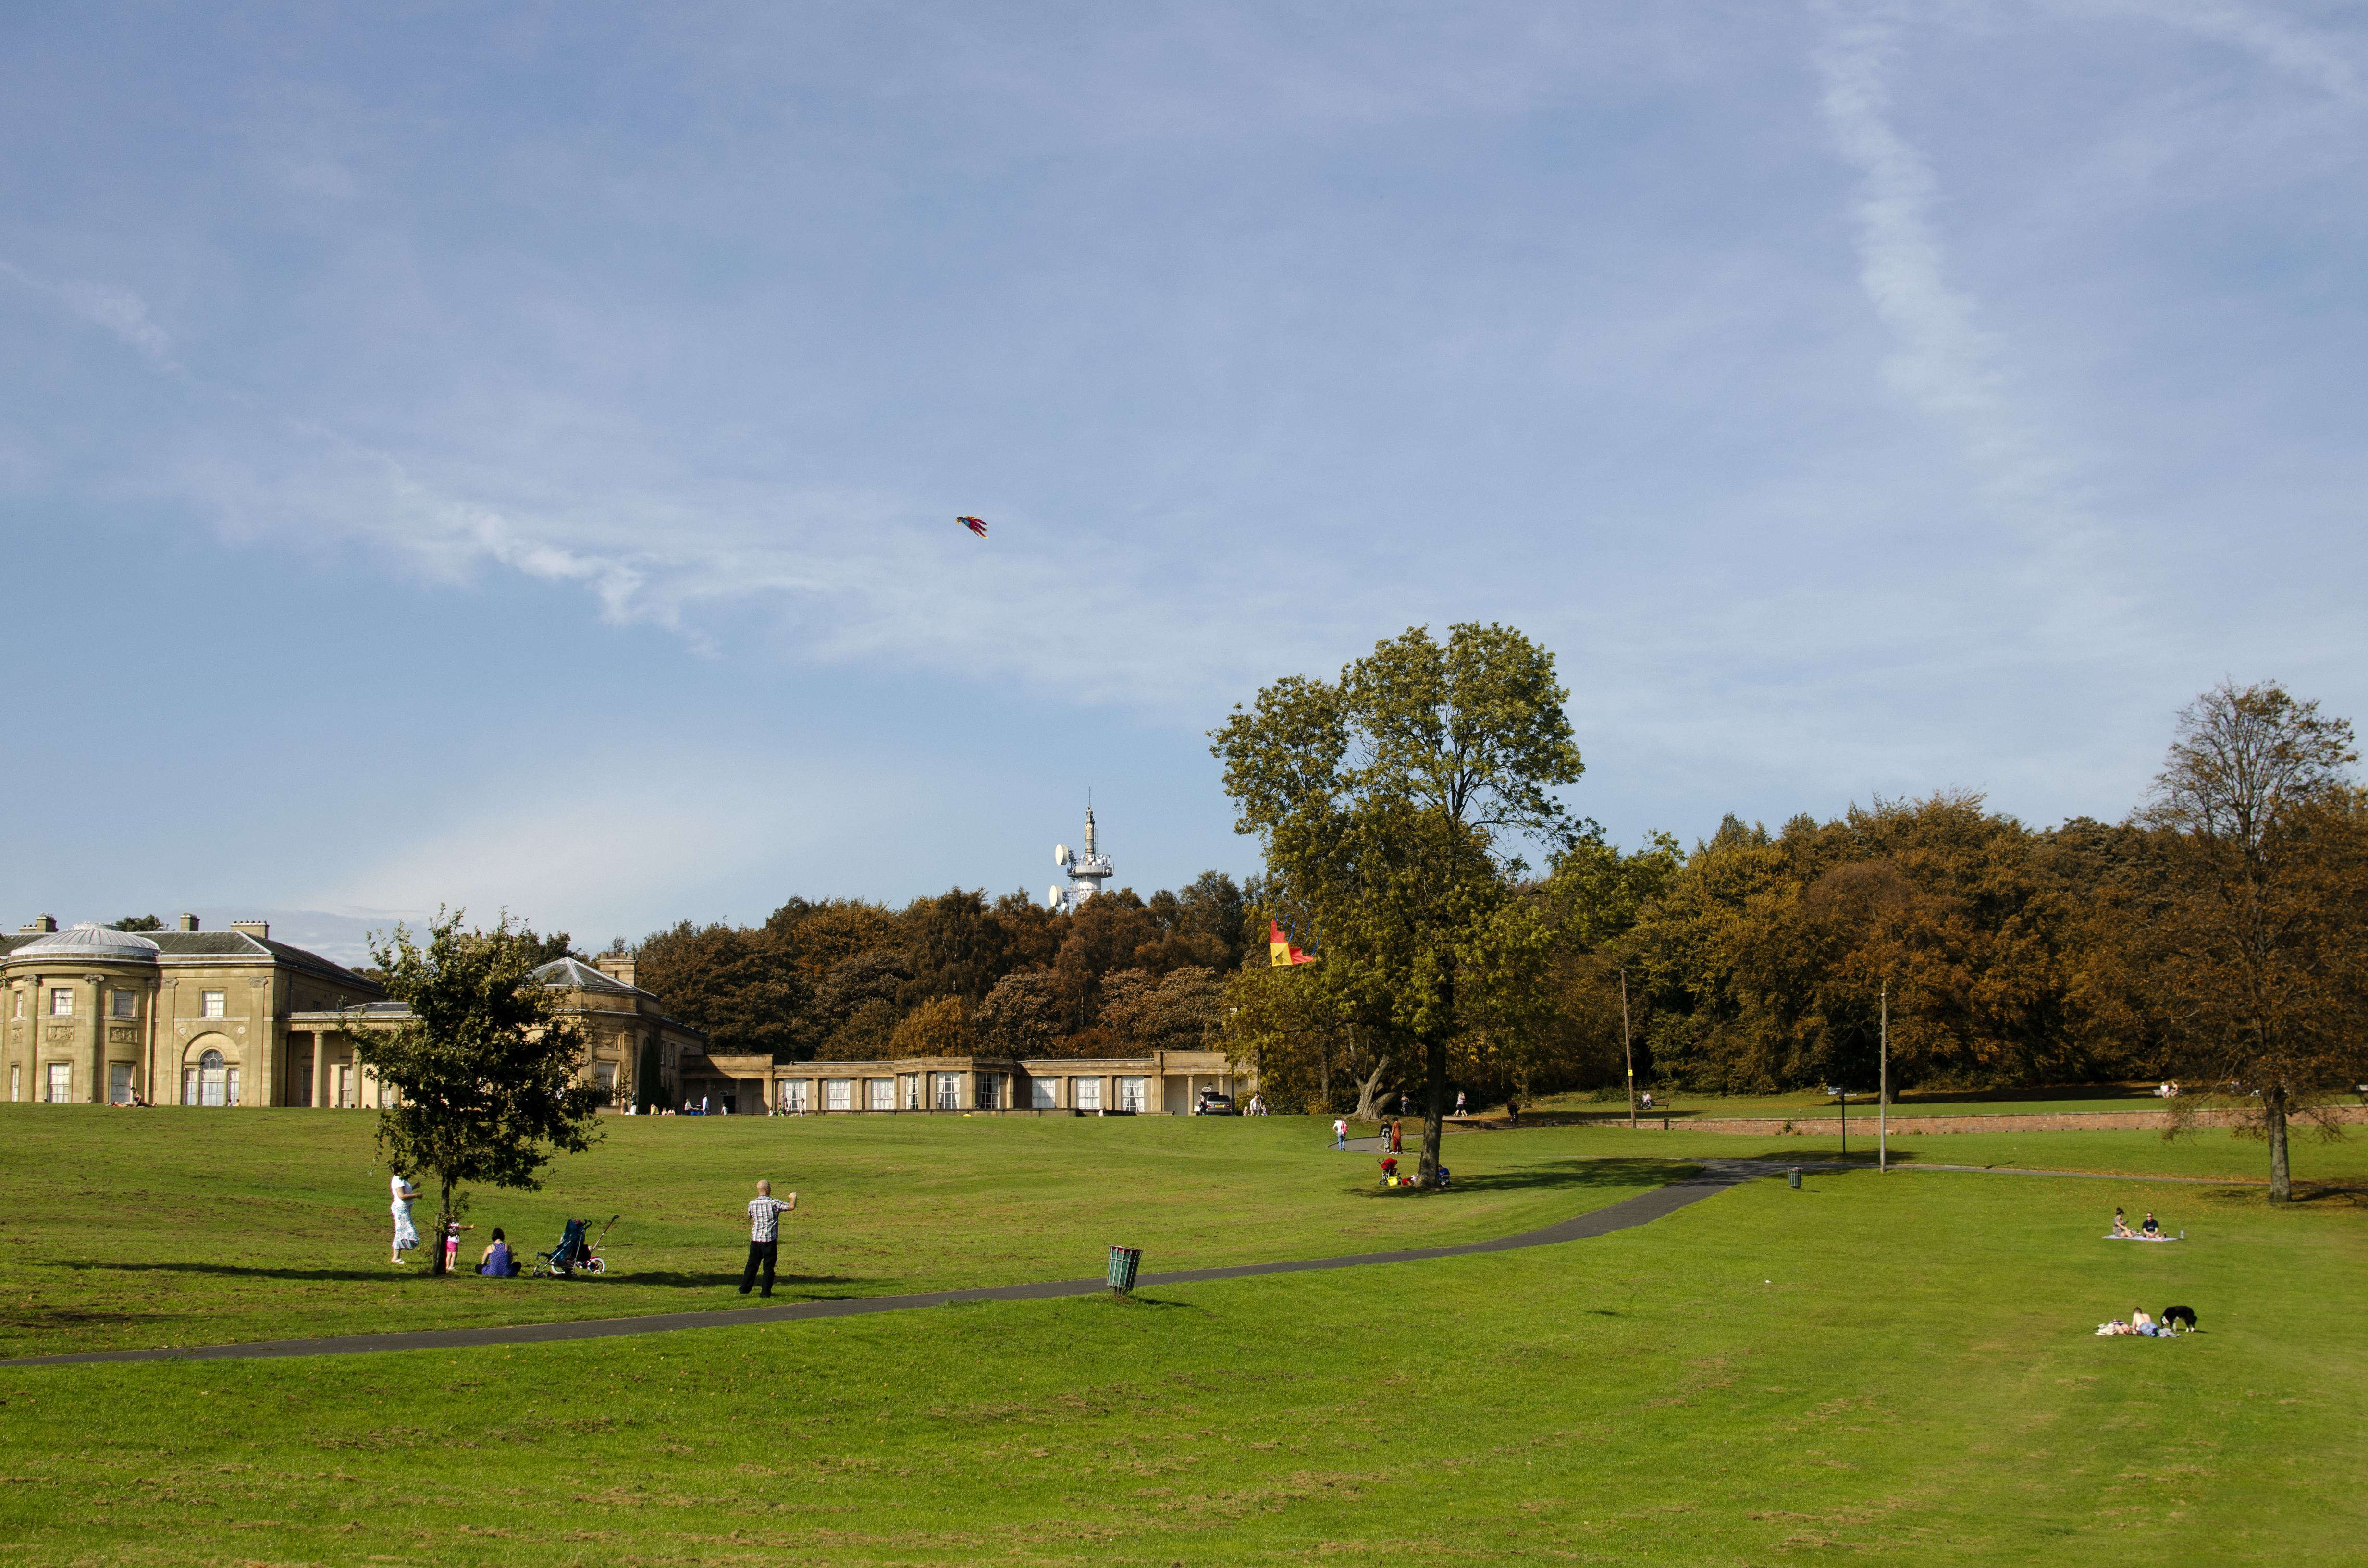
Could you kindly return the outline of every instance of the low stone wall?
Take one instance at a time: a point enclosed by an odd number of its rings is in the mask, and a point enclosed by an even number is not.
[[[1894,1135],[2075,1131],[2163,1131],[2169,1120],[2168,1111],[2127,1111],[2082,1113],[1985,1113],[1942,1116],[1890,1114],[1887,1131]],[[1689,1131],[1748,1136],[1839,1136],[1844,1129],[1841,1118],[1831,1114],[1791,1119],[1695,1119],[1645,1116],[1638,1119],[1639,1131]],[[1878,1126],[1878,1112],[1872,1106],[1862,1114],[1851,1114],[1847,1120],[1850,1131],[1873,1136]],[[2237,1113],[2228,1110],[2197,1112],[2193,1120],[2202,1127],[2225,1127],[2234,1122]],[[2368,1122],[2368,1106],[2334,1107],[2338,1119],[2350,1123]],[[1626,1129],[1630,1123],[1623,1118],[1614,1120],[1589,1121],[1588,1125]]]

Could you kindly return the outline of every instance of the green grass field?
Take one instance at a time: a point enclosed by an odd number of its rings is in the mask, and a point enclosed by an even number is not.
[[[1661,1185],[1674,1168],[1659,1148],[1611,1159],[1579,1157],[1577,1133],[1464,1137],[1450,1163],[1463,1189],[1445,1205],[1380,1191],[1372,1155],[1332,1152],[1326,1130],[1306,1119],[612,1119],[594,1151],[556,1164],[541,1193],[478,1192],[462,1256],[471,1267],[494,1225],[503,1225],[526,1256],[556,1244],[568,1217],[622,1215],[605,1249],[612,1271],[603,1278],[488,1280],[389,1266],[386,1167],[373,1151],[374,1116],[280,1109],[230,1116],[17,1104],[0,1108],[0,1356],[263,1339],[434,1326],[539,1322],[733,1307],[747,1234],[744,1208],[759,1176],[803,1196],[785,1225],[780,1299],[890,1294],[1101,1275],[1110,1244],[1142,1246],[1147,1270],[1174,1270],[1485,1239],[1538,1227]],[[416,1204],[426,1235],[434,1205]]]
[[[2155,1096],[2153,1082],[1970,1090],[1909,1089],[1895,1096],[1893,1110],[1900,1115],[1952,1117],[2164,1110],[2167,1103]],[[1831,1118],[1841,1107],[1823,1092],[1806,1089],[1763,1096],[1712,1095],[1656,1089],[1652,1115],[1689,1119]],[[1523,1116],[1609,1118],[1627,1116],[1625,1091],[1609,1099],[1583,1091],[1523,1103]],[[1873,1094],[1852,1093],[1848,1108],[1853,1119],[1862,1112],[1872,1120],[1877,1111]],[[2216,1108],[2227,1102],[2191,1094],[2187,1103]],[[1502,1114],[1498,1106],[1487,1114]]]
[[[2368,1211],[2348,1192],[2273,1209],[2255,1188],[1855,1169],[1745,1186],[1618,1235],[1527,1252],[1149,1290],[1135,1302],[996,1303],[568,1345],[265,1362],[0,1369],[0,1550],[25,1563],[1182,1563],[1654,1561],[1679,1563],[2351,1563],[2362,1555],[2368,1349],[2353,1305],[2368,1264]],[[1098,1259],[1113,1215],[1192,1235],[1158,1196],[1194,1180],[1299,1256],[1465,1226],[1485,1201],[1514,1230],[1635,1188],[1641,1155],[1830,1153],[1830,1142],[1577,1130],[1467,1135],[1450,1163],[1499,1178],[1496,1191],[1372,1199],[1304,1150],[1304,1121],[1269,1124],[951,1122],[839,1128],[912,1140],[901,1148],[802,1144],[817,1216],[860,1176],[882,1234],[929,1270],[1068,1256],[1067,1242],[1013,1232],[1069,1226]],[[2146,1135],[2055,1134],[2014,1140],[2014,1163],[2128,1162],[2206,1175],[2255,1174],[2260,1148],[2221,1138],[2168,1146]],[[666,1225],[709,1226],[691,1198],[740,1174],[744,1145],[617,1142],[603,1152],[687,1207]],[[93,1167],[41,1189],[75,1206],[77,1244],[101,1256],[149,1231]],[[2174,1193],[2194,1241],[2156,1248],[2098,1241],[2101,1215]],[[1032,1161],[1085,1187],[1078,1210],[948,1184],[956,1166],[1024,1182]],[[2102,1318],[2190,1302],[2207,1332],[2174,1342],[2093,1337]],[[71,1163],[60,1145],[29,1161],[7,1122],[7,1267],[23,1268],[21,1174]],[[461,1321],[473,1283],[408,1283],[411,1323]],[[384,1282],[324,1279],[289,1332]],[[145,1182],[178,1166],[108,1128]],[[226,1264],[269,1242],[262,1224],[215,1236]],[[296,1180],[302,1113],[273,1142]],[[236,1150],[200,1151],[226,1194]],[[2359,1165],[2358,1143],[2326,1152],[2324,1176]],[[1063,1146],[1049,1129],[1138,1135]]]

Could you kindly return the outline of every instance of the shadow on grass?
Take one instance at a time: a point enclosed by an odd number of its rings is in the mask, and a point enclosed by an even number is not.
[[[1656,1187],[1679,1179],[1699,1168],[1698,1162],[1688,1158],[1620,1157],[1591,1159],[1566,1159],[1514,1171],[1453,1176],[1451,1191],[1501,1192],[1540,1188],[1577,1189],[1610,1187]]]
[[[154,1273],[315,1282],[368,1281],[372,1282],[434,1278],[423,1267],[413,1267],[399,1273],[388,1265],[373,1268],[293,1268],[190,1262],[164,1263],[70,1263],[63,1266],[77,1273],[92,1272],[143,1274]],[[712,1271],[644,1271],[538,1278],[524,1273],[497,1282],[528,1286],[626,1283],[666,1289],[701,1290],[737,1285],[742,1276],[737,1267]],[[783,1272],[775,1275],[776,1286],[837,1285],[868,1286],[882,1282],[860,1277],[805,1276]],[[465,1268],[445,1277],[453,1279],[479,1278]]]
[[[1452,1197],[1458,1192],[1497,1193],[1544,1189],[1579,1191],[1607,1187],[1656,1187],[1681,1180],[1700,1169],[1699,1161],[1688,1158],[1621,1157],[1594,1159],[1577,1158],[1556,1161],[1515,1171],[1452,1176],[1451,1188],[1443,1195],[1433,1189],[1406,1187],[1393,1188],[1381,1186],[1378,1177],[1351,1190],[1357,1196],[1384,1200],[1429,1196]],[[1406,1170],[1413,1169],[1414,1153],[1400,1156]]]

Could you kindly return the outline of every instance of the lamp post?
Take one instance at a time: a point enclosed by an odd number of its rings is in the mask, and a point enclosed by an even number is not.
[[[1623,967],[1620,971],[1621,994],[1622,1007],[1623,1037],[1623,1050],[1625,1054],[1628,1098],[1632,1131],[1636,1128],[1636,1105],[1634,1072],[1633,1035],[1630,1020],[1628,995]]]
[[[1879,1172],[1887,1172],[1887,1111],[1888,1091],[1887,1061],[1887,979],[1883,983],[1881,994],[1880,1051],[1881,1073],[1879,1097]]]

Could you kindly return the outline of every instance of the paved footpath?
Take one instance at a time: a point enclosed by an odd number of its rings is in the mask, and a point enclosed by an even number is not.
[[[538,1344],[841,1317],[979,1301],[1049,1300],[1096,1294],[1107,1289],[1104,1278],[1087,1278],[893,1296],[821,1301],[633,1317],[495,1327],[388,1333],[182,1347],[61,1354],[0,1360],[0,1367],[180,1360],[200,1361],[287,1358]],[[1670,1185],[1539,1230],[1477,1243],[1323,1258],[1140,1275],[1137,1289],[1279,1274],[1398,1263],[1515,1250],[1588,1239],[1641,1226],[1732,1187],[1789,1172],[1873,1171],[1864,1163],[1810,1163],[1710,1157],[1697,1160],[1698,1174]],[[2226,1179],[2100,1176],[2097,1173],[1923,1165],[1895,1164],[1893,1171],[1927,1170],[2238,1185]],[[1378,1140],[1354,1140],[1350,1147],[1370,1152]]]
[[[287,1358],[566,1342],[629,1335],[842,1317],[977,1301],[1037,1301],[1097,1294],[1109,1287],[1101,1278],[892,1296],[822,1301],[622,1318],[496,1327],[387,1333],[185,1347],[61,1354],[0,1360],[6,1367],[176,1360],[201,1361]],[[1587,1239],[1642,1225],[1723,1190],[1792,1168],[1782,1162],[1710,1159],[1686,1179],[1540,1230],[1478,1243],[1324,1258],[1139,1275],[1137,1290],[1267,1275],[1408,1262],[1520,1249]]]

